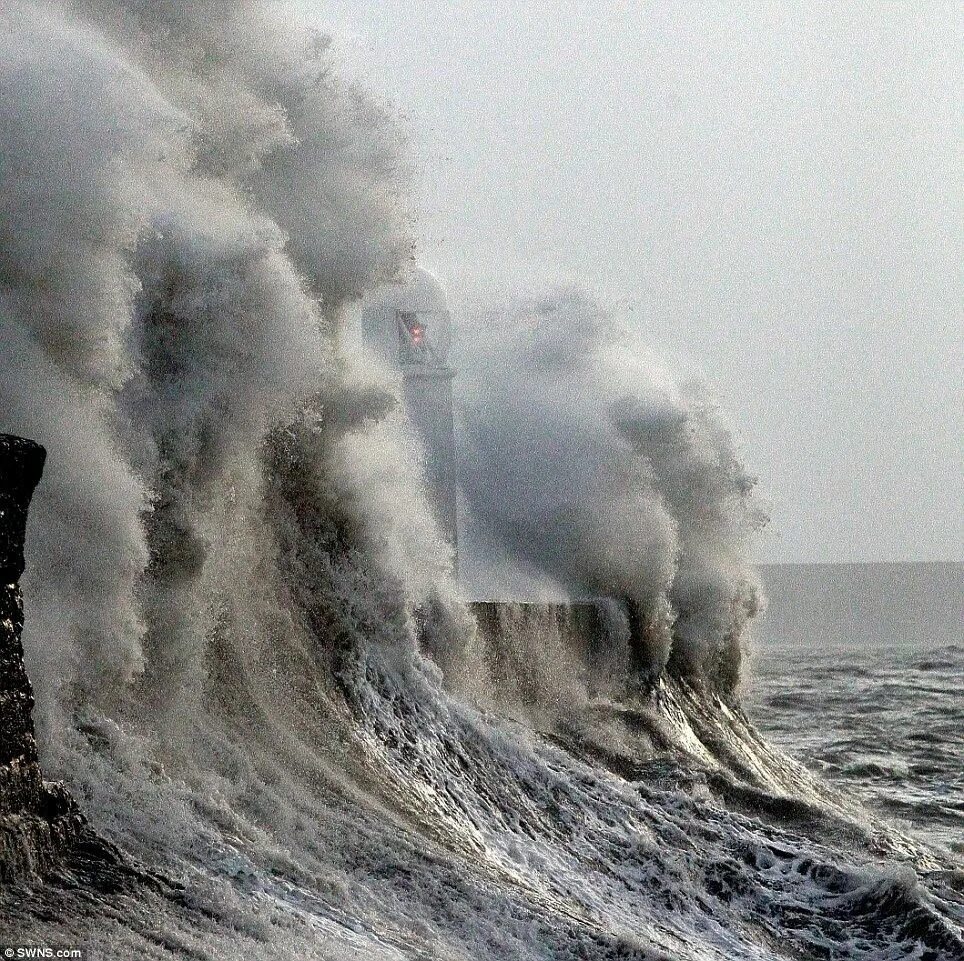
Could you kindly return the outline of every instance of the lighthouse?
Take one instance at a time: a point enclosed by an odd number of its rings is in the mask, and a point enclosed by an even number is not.
[[[404,401],[409,418],[420,438],[424,454],[424,470],[430,501],[441,531],[452,548],[457,568],[458,552],[456,466],[453,409],[453,370],[449,365],[451,338],[451,318],[445,293],[437,279],[426,270],[416,268],[399,283],[384,286],[368,298],[362,313],[362,330],[365,343],[387,363],[402,373]]]

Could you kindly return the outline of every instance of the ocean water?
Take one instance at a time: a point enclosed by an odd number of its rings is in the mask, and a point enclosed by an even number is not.
[[[955,961],[964,957],[964,880],[957,843],[960,569],[768,572],[772,608],[755,657],[741,674],[742,635],[758,605],[747,547],[764,518],[751,479],[710,399],[655,363],[636,323],[589,291],[539,291],[500,308],[459,379],[465,424],[463,491],[496,549],[583,598],[603,595],[590,631],[574,613],[522,604],[515,584],[496,594],[507,629],[485,634],[459,595],[394,379],[345,337],[350,303],[409,261],[413,244],[396,123],[340,69],[326,42],[268,2],[70,1],[2,0],[0,13],[0,154],[5,158],[0,258],[0,429],[32,437],[49,449],[28,532],[23,643],[44,775],[64,782],[100,841],[76,845],[52,873],[0,884],[0,945],[84,945],[90,961],[802,961]],[[741,679],[762,735],[732,695]]]
[[[354,645],[334,662],[313,656],[314,685],[290,705],[264,699],[265,720],[251,725],[247,709],[225,749],[208,751],[195,771],[181,763],[178,777],[131,762],[122,735],[101,719],[85,758],[103,785],[82,800],[96,827],[155,879],[70,862],[61,878],[0,893],[0,923],[26,942],[84,944],[93,958],[326,959],[689,961],[839,959],[858,961],[956,961],[964,956],[964,899],[954,836],[960,825],[959,724],[960,645],[954,640],[951,600],[960,586],[960,568],[922,571],[816,569],[764,571],[773,599],[747,683],[746,705],[762,736],[736,707],[667,676],[650,698],[593,701],[576,713],[511,718],[501,711],[479,711],[441,690],[431,673],[384,645]],[[808,609],[832,617],[831,597],[850,597],[864,635],[856,648],[838,634],[807,644]],[[922,643],[896,632],[916,620],[907,598],[890,609],[878,596],[897,597],[896,583],[912,598],[931,594],[929,622],[945,632]],[[504,613],[538,635],[554,663],[571,658],[579,631],[540,629],[531,609]],[[235,710],[224,701],[207,708],[206,723],[226,723]],[[258,684],[286,687],[283,673],[259,670]],[[312,622],[333,608],[313,595],[307,601]],[[873,644],[874,625],[891,624],[890,644]],[[511,631],[491,638],[516,650]]]
[[[964,580],[963,564],[883,564],[875,565],[802,565],[767,567],[762,571],[770,607],[760,626],[745,696],[748,713],[770,740],[910,834],[958,853],[964,851]]]

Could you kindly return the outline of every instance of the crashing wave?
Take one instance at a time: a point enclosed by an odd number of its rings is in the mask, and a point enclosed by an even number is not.
[[[28,538],[26,660],[38,694],[38,738],[46,771],[65,781],[94,828],[123,855],[113,865],[78,847],[56,871],[3,890],[0,915],[19,941],[84,942],[95,957],[436,958],[574,957],[597,958],[949,957],[962,952],[960,879],[938,853],[907,842],[764,743],[738,707],[740,656],[758,597],[744,548],[760,518],[746,477],[710,404],[642,362],[591,298],[565,291],[507,313],[492,406],[469,397],[474,513],[518,555],[578,595],[608,596],[590,611],[473,607],[460,599],[390,384],[338,347],[346,304],[402,267],[410,252],[393,126],[361,91],[337,76],[326,39],[298,32],[257,1],[9,0],[0,11],[0,403],[5,429],[38,439],[50,451]],[[577,402],[557,396],[568,377]]]

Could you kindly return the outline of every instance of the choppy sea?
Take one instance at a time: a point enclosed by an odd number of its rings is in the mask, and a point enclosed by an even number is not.
[[[911,834],[964,853],[964,582],[964,564],[866,564],[858,565],[796,565],[765,567],[762,571],[770,606],[760,627],[745,697],[748,713],[769,738],[824,777],[861,797],[865,804]]]

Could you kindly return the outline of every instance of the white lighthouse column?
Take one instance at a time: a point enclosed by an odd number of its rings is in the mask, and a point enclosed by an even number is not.
[[[444,291],[436,279],[424,270],[416,269],[405,281],[384,287],[372,294],[363,309],[362,326],[365,342],[387,363],[403,374],[405,409],[422,445],[424,474],[429,501],[441,532],[451,547],[456,570],[458,565],[458,530],[457,479],[453,408],[453,379],[456,373],[447,365],[451,334],[451,319]]]
[[[421,439],[425,457],[424,468],[430,501],[441,531],[452,548],[456,564],[458,555],[457,502],[457,481],[452,386],[454,371],[450,368],[406,365],[404,372],[405,401],[409,416]]]

